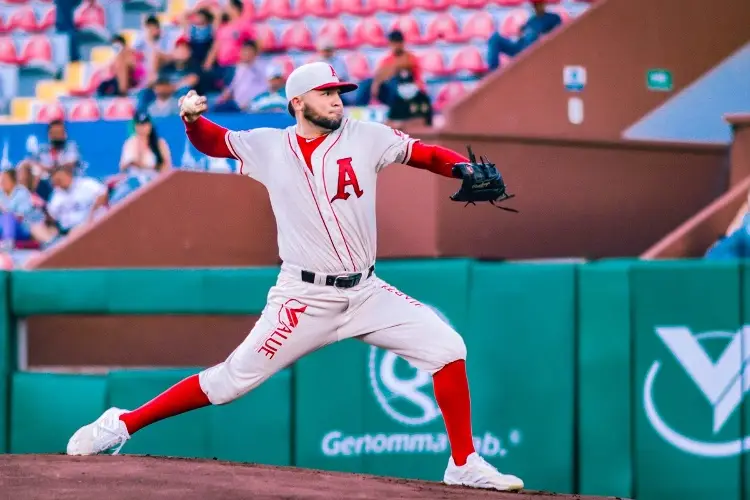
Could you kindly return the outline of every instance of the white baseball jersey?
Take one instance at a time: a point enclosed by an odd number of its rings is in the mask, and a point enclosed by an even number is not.
[[[66,190],[59,188],[55,188],[47,208],[49,214],[65,229],[71,229],[86,220],[90,213],[94,203],[98,197],[106,192],[106,186],[95,179],[88,177],[75,177],[70,187]]]
[[[263,128],[246,131],[228,131],[225,138],[230,151],[241,163],[240,172],[259,181],[267,188],[277,224],[279,254],[284,264],[319,273],[338,274],[350,272],[366,272],[376,259],[376,175],[390,163],[405,163],[409,160],[414,139],[381,123],[345,119],[339,129],[329,134],[313,153],[311,159],[312,173],[306,163],[298,144],[295,125],[285,129]]]

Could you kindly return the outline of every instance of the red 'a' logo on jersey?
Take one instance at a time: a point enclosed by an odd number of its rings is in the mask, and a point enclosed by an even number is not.
[[[353,158],[345,158],[337,160],[339,170],[336,195],[331,200],[331,202],[340,199],[347,200],[351,194],[345,191],[348,186],[352,186],[354,193],[358,198],[362,196],[363,192],[359,185],[355,172],[351,163]]]

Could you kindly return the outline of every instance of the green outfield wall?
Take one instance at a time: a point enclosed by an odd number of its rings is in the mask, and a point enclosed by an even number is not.
[[[653,500],[676,498],[683,500],[750,500],[750,416],[745,396],[750,387],[750,264],[742,262],[665,261],[606,260],[593,263],[496,263],[449,258],[444,260],[382,262],[376,270],[380,277],[433,308],[461,333],[467,345],[476,447],[491,463],[524,479],[528,488]],[[429,377],[390,353],[350,339],[307,356],[244,397],[227,405],[205,408],[158,423],[134,435],[123,453],[210,458],[440,480],[450,450]],[[114,370],[100,376],[17,371],[14,325],[25,316],[52,314],[258,314],[278,270],[274,268],[255,269],[16,271],[0,275],[0,451],[15,453],[63,453],[69,434],[110,406],[136,407],[202,367],[150,370]]]

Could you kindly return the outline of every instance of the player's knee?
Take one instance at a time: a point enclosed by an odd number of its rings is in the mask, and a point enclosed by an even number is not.
[[[203,371],[199,375],[199,381],[201,386],[209,401],[214,405],[220,405],[228,403],[242,396],[251,390],[259,384],[262,377],[238,377],[237,374],[233,373],[230,366],[225,361]]]

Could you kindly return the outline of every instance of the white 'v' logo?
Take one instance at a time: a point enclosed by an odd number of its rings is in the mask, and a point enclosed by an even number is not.
[[[731,340],[715,364],[687,327],[656,327],[657,333],[713,407],[713,433],[718,432],[740,404],[744,396],[750,388],[750,326],[745,326],[741,331],[732,335]]]

